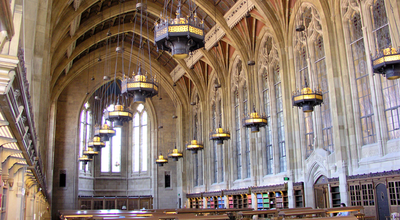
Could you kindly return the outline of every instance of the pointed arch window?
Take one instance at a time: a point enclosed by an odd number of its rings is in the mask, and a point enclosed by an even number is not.
[[[132,137],[133,157],[132,155],[133,161],[133,172],[138,173],[143,173],[148,171],[148,156],[149,158],[148,149],[148,115],[145,109],[143,104],[139,104],[135,110],[132,122]]]
[[[320,17],[319,13],[313,5],[304,2],[300,7],[296,16],[297,24],[303,24],[305,27],[305,31],[301,34],[296,32],[295,42],[294,42],[296,50],[295,54],[296,58],[296,71],[298,76],[297,81],[297,88],[304,88],[304,80],[305,78],[310,86],[316,88],[318,87],[322,89],[324,104],[315,108],[315,111],[308,113],[303,111],[303,122],[306,150],[306,159],[314,151],[316,143],[321,148],[331,153],[334,151],[333,142],[333,134],[329,94],[329,87],[327,81],[327,70],[325,58],[325,52],[322,26],[319,19]],[[315,131],[314,123],[323,125],[317,127],[318,131]],[[315,132],[318,133],[318,141],[315,137]],[[303,36],[305,32],[307,36]]]
[[[199,150],[196,154],[193,154],[194,160],[194,173],[193,171],[194,179],[194,184],[195,186],[199,186],[203,185],[203,151]],[[194,115],[194,129],[193,127],[194,136],[196,140],[200,140],[201,135],[199,125],[199,116],[197,112]]]
[[[285,136],[284,127],[283,105],[281,84],[280,71],[279,65],[276,65],[273,72],[274,74],[275,99],[276,104],[277,120],[278,141],[279,155],[279,166],[280,172],[285,172],[287,167],[286,156]]]
[[[240,118],[239,99],[239,93],[237,89],[234,93],[234,104],[235,124],[235,142],[236,146],[237,166],[237,179],[241,179],[242,177],[241,172],[242,174],[242,155],[241,150],[242,152],[241,143],[241,135]]]
[[[79,137],[80,141],[79,146],[79,156],[82,157],[83,149],[87,149],[87,145],[90,140],[91,140],[92,132],[92,114],[91,112],[89,103],[85,103],[81,112],[80,117],[80,124]],[[90,162],[85,165],[82,164],[84,163],[79,163],[79,169],[83,171],[90,171],[89,166]]]
[[[244,128],[245,138],[245,151],[246,169],[246,178],[250,178],[251,173],[251,169],[250,150],[250,134],[249,129]],[[243,89],[243,111],[244,115],[248,115],[248,91],[246,86],[244,86]]]
[[[265,129],[266,135],[266,163],[266,167],[265,174],[272,174],[273,172],[273,155],[272,140],[271,119],[271,106],[269,90],[268,79],[266,76],[262,81],[263,83],[263,92],[262,90],[264,105],[264,111],[268,121],[269,122]],[[263,75],[264,77],[266,73],[266,69],[263,70],[265,71]]]
[[[213,166],[214,173],[213,178],[213,183],[217,183],[218,181],[218,146],[215,141],[214,143],[213,141],[213,157],[214,161]],[[215,101],[212,105],[212,128],[214,131],[217,127],[216,116],[217,115]]]
[[[388,80],[382,76],[378,78],[380,78],[382,90],[382,96],[384,100],[384,108],[386,119],[386,124],[388,132],[388,139],[395,139],[400,138],[400,96],[399,85],[398,80]],[[386,9],[384,0],[375,0],[370,8],[372,15],[372,31],[374,38],[375,47],[375,51],[379,51],[390,46],[393,46],[390,34],[389,27],[389,23]],[[391,5],[389,6],[392,7],[391,2],[387,1],[387,5]],[[398,16],[394,16],[396,20]],[[393,8],[391,11],[393,12]]]
[[[346,22],[345,27],[349,27],[345,31],[351,51],[350,52],[352,59],[348,59],[350,70],[355,80],[357,95],[357,105],[359,112],[359,118],[361,126],[361,130],[362,142],[363,145],[375,143],[376,141],[375,126],[373,105],[371,94],[369,75],[367,69],[366,55],[365,50],[364,39],[362,29],[361,17],[359,12],[355,11],[349,7],[347,10],[350,10],[351,15]],[[343,8],[345,10],[347,9]]]
[[[105,147],[101,149],[101,172],[103,175],[106,174],[120,173],[121,171],[121,155],[122,133],[122,129],[120,128],[115,127],[114,129],[116,133],[114,137],[110,138],[110,141],[105,142]],[[106,123],[110,126],[111,126],[111,122],[107,121],[103,117],[102,121],[104,122],[102,124]],[[115,107],[114,106],[110,106],[110,110],[111,110]]]

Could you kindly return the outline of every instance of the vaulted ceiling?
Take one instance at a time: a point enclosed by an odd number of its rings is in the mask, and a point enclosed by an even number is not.
[[[146,51],[150,50],[151,58],[145,57],[148,66],[151,60],[154,72],[160,72],[162,79],[170,84],[177,83],[188,102],[194,87],[200,93],[200,97],[204,96],[209,85],[208,75],[215,69],[219,79],[223,83],[225,74],[229,69],[229,59],[233,51],[237,51],[245,62],[254,58],[254,53],[257,34],[261,28],[273,22],[280,24],[284,27],[289,22],[284,13],[294,4],[295,0],[249,0],[240,0],[199,0],[195,2],[198,18],[204,19],[206,38],[206,49],[197,51],[185,60],[175,60],[169,53],[157,49],[154,44],[154,24],[159,18],[165,4],[169,4],[169,10],[175,11],[179,0],[155,0],[143,1],[147,6],[147,13],[141,13],[136,10],[137,0],[74,0],[64,1],[54,0],[52,5],[51,28],[52,37],[51,46],[51,87],[54,99],[78,74],[87,74],[90,67],[104,65],[107,60],[115,60],[116,55],[115,48],[122,45],[125,49],[124,56],[134,65],[138,56],[138,49],[141,44]],[[188,0],[182,0],[183,14],[189,14]],[[244,12],[251,11],[251,17],[236,13],[244,8]],[[220,47],[212,47],[217,40]],[[140,23],[144,29],[140,31]],[[143,36],[142,42],[139,35]]]

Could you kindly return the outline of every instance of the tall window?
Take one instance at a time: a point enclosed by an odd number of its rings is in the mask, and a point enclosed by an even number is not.
[[[361,126],[362,138],[362,145],[371,144],[376,142],[374,114],[372,103],[371,93],[369,77],[367,69],[366,55],[360,14],[358,11],[354,11],[352,7],[344,8],[343,7],[344,13],[349,14],[347,20],[346,20],[348,29],[345,31],[346,39],[349,39],[348,43],[349,43],[351,50],[351,59],[349,59],[349,66],[356,83],[357,93],[357,105],[359,112],[359,118]]]
[[[114,135],[110,140],[106,142],[106,146],[105,147],[101,149],[101,172],[104,173],[120,173],[121,171],[121,149],[122,133],[122,129],[117,127],[113,129],[116,131],[115,137]],[[107,121],[106,122],[103,117],[103,123],[108,123],[106,124],[111,125],[111,122]],[[109,106],[110,110],[114,108],[114,106]]]
[[[248,129],[246,128],[244,128],[245,134],[245,150],[246,168],[246,178],[250,178],[251,170],[250,149],[250,133]],[[248,87],[244,86],[243,91],[243,112],[246,117],[248,114],[248,93],[247,88]]]
[[[218,181],[218,146],[214,140],[213,144],[213,148],[214,166],[214,174],[213,183],[217,183]],[[214,131],[217,127],[216,116],[217,115],[215,103],[213,103],[212,108],[212,128]]]
[[[322,91],[323,99],[324,104],[320,106],[320,110],[322,123],[322,148],[330,152],[333,152],[332,127],[331,115],[330,110],[329,91],[329,87],[328,87],[326,70],[325,59],[324,45],[322,36],[320,36],[314,44],[314,53],[315,59],[314,63],[316,71],[318,85],[319,85]]]
[[[234,103],[235,123],[235,136],[236,140],[235,141],[236,145],[237,165],[237,179],[241,179],[242,178],[241,174],[242,170],[242,166],[241,139],[241,135],[240,118],[239,99],[239,94],[237,90],[234,93]]]
[[[80,119],[80,138],[79,151],[79,155],[82,156],[83,150],[87,149],[87,145],[90,140],[91,142],[92,128],[92,115],[89,107],[90,107],[89,103],[85,103],[84,108],[81,112]],[[80,170],[89,171],[89,167],[88,169],[89,164],[88,162],[85,166],[81,163],[79,163],[79,168]]]
[[[264,107],[264,111],[268,121],[269,122],[265,129],[266,133],[266,174],[272,174],[273,172],[273,156],[272,141],[271,120],[271,111],[269,89],[268,80],[266,76],[264,79],[263,77],[263,89],[262,94],[263,92]]]
[[[220,182],[223,182],[224,180],[224,161],[223,146],[221,146],[219,150],[220,162],[220,168],[221,172],[219,174],[220,178]],[[221,99],[219,99],[218,102],[218,108],[219,116],[219,120],[222,121],[222,108]],[[215,144],[216,146],[216,143]]]
[[[386,123],[388,130],[388,139],[393,139],[400,138],[400,98],[399,85],[398,80],[388,80],[384,77],[380,77],[384,101],[384,105],[386,118]],[[379,51],[392,45],[389,29],[389,25],[384,0],[375,0],[371,7],[372,15],[372,31],[374,38],[375,47],[375,51],[379,50]],[[392,8],[392,3],[388,1],[387,4]],[[391,11],[393,12],[393,8]]]
[[[134,114],[132,126],[133,125],[132,143],[133,145],[133,172],[147,172],[148,170],[148,115],[142,104],[139,104],[136,109],[136,111]]]
[[[195,186],[199,186],[203,185],[203,152],[202,150],[198,150],[196,154],[192,154],[194,155],[194,173],[193,171],[194,177],[194,184]],[[194,128],[193,130],[195,139],[199,141],[201,138],[201,133],[199,125],[199,116],[195,108],[194,121]]]
[[[281,82],[279,68],[279,64],[274,67],[274,75],[275,97],[276,104],[277,118],[277,126],[278,136],[279,158],[279,166],[280,172],[285,172],[287,167],[286,158],[285,136],[284,127],[283,105],[282,100],[282,95]]]
[[[324,42],[322,35],[323,30],[320,21],[320,15],[313,5],[304,2],[297,13],[296,18],[297,24],[303,24],[305,27],[305,31],[301,33],[296,33],[295,40],[296,71],[298,76],[297,80],[297,88],[303,88],[305,84],[306,79],[309,87],[313,88],[320,87],[323,94],[323,100],[324,102],[322,106],[315,108],[315,111],[310,113],[303,113],[305,142],[306,146],[306,158],[314,151],[316,143],[322,148],[330,152],[334,151],[332,136],[333,136],[329,97],[329,87],[327,81]],[[315,141],[315,133],[314,122],[322,125],[317,132],[322,137],[322,141]],[[321,114],[314,114],[319,111]]]

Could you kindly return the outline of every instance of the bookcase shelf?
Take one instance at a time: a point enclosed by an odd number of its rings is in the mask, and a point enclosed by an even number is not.
[[[296,190],[294,191],[295,201],[296,208],[299,208],[304,207],[303,194],[303,190],[299,189],[300,190]]]
[[[251,195],[243,194],[239,195],[229,195],[228,198],[229,207],[227,208],[251,208],[251,204],[252,200],[251,199]]]
[[[203,208],[203,200],[200,196],[199,198],[190,198],[190,208],[197,208],[195,209]]]
[[[332,186],[331,188],[332,204],[333,207],[340,207],[341,202],[340,197],[340,195],[339,186]]]
[[[276,208],[281,209],[288,208],[288,198],[287,191],[272,191],[274,192],[270,192],[258,193],[256,194],[257,204],[257,210],[261,210],[272,209]]]

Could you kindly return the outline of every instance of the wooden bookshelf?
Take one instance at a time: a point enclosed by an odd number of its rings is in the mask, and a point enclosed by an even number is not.
[[[257,209],[260,210],[270,209],[270,201],[269,192],[264,192],[266,193],[258,193],[256,194],[257,204]]]
[[[340,197],[340,195],[339,186],[333,186],[332,185],[331,190],[332,206],[335,207],[340,207],[341,202]]]
[[[225,208],[225,204],[224,197],[220,196],[218,197],[217,198],[217,202],[218,208]]]
[[[199,208],[203,208],[203,199],[200,197],[196,198],[192,198],[188,199],[190,200],[190,208],[199,209]]]
[[[251,195],[243,194],[239,194],[241,195],[230,195],[228,196],[229,208],[251,208]]]
[[[300,208],[304,207],[303,192],[303,190],[294,190],[295,204],[296,208]]]
[[[283,209],[288,208],[288,196],[287,191],[272,191],[274,192],[270,192],[258,193],[256,194],[257,204],[257,210],[263,210],[276,208],[277,209]]]
[[[217,208],[218,202],[217,197],[213,197],[215,196],[211,197],[206,197],[207,204],[207,208],[211,208],[213,209]]]

